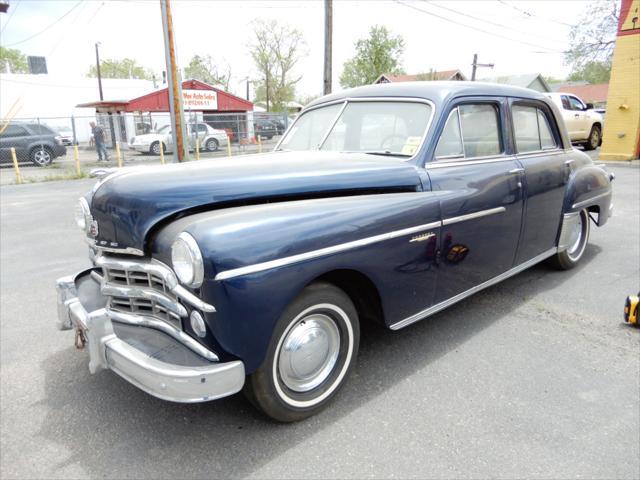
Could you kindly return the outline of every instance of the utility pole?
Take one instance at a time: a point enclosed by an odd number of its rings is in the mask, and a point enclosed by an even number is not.
[[[265,88],[266,90],[266,111],[269,112],[270,108],[270,102],[269,93],[270,95],[269,86],[269,72],[267,69],[266,76]]]
[[[101,78],[100,62],[99,53],[99,48],[100,42],[96,42],[95,45],[96,63],[97,75],[99,90],[99,97],[101,101],[104,100],[103,96],[103,92]]]
[[[184,140],[186,137],[185,131],[181,79],[178,73],[175,46],[170,0],[160,0],[161,11],[163,27],[167,73],[169,101],[174,149],[177,155],[177,162],[189,160],[188,153]]]
[[[246,80],[246,100],[248,101],[251,99],[249,98],[250,94],[249,78],[247,75]]]
[[[325,8],[324,52],[324,88],[323,90],[325,95],[331,93],[332,87],[332,23],[333,19],[332,0],[324,0]]]
[[[471,81],[475,81],[476,79],[476,71],[478,67],[484,67],[493,68],[495,64],[481,64],[477,63],[477,60],[478,54],[474,54],[473,58],[472,69],[472,74]]]

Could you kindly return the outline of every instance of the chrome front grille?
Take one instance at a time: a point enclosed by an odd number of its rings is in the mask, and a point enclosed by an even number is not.
[[[176,282],[170,269],[158,262],[154,264],[149,262],[129,261],[123,261],[102,256],[99,263],[103,270],[102,293],[108,297],[107,307],[115,311],[154,317],[162,320],[182,330],[181,317],[186,317],[187,311],[183,305],[179,302],[174,290]]]
[[[92,275],[98,277],[102,294],[107,297],[107,315],[114,321],[163,331],[203,357],[211,361],[218,361],[218,355],[191,337],[182,328],[182,319],[188,318],[187,304],[203,312],[210,313],[216,312],[215,306],[207,303],[179,284],[176,276],[170,267],[155,259],[127,258],[111,256],[100,253],[94,259],[94,264],[102,269],[102,276],[93,271]]]

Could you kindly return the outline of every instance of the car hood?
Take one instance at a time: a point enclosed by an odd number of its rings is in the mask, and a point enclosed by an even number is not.
[[[147,133],[149,134],[145,134],[135,135],[136,142],[137,141],[146,141],[150,142],[156,140],[164,139],[165,135],[157,133]]]
[[[106,178],[95,188],[91,201],[91,213],[99,229],[95,240],[99,246],[121,249],[132,248],[144,251],[146,238],[153,228],[176,216],[194,212],[252,203],[336,196],[363,193],[414,191],[422,189],[419,173],[414,165],[392,158],[362,154],[351,154],[331,152],[275,152],[271,153],[222,159],[216,159],[154,167],[142,167],[116,173]]]

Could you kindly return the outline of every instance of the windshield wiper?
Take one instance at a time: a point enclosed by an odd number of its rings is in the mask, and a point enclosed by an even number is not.
[[[392,152],[390,151],[386,151],[380,150],[382,151],[365,151],[360,153],[363,153],[372,155],[387,156],[405,157],[407,158],[411,157],[411,155],[399,153]]]

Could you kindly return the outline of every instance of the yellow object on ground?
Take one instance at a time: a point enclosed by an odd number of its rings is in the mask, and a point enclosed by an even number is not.
[[[632,295],[628,296],[625,303],[624,314],[624,320],[628,323],[637,326],[639,325],[638,320],[638,310],[640,302],[640,291],[637,295]]]
[[[18,164],[16,155],[14,147],[11,147],[11,152],[12,160],[15,172],[16,180],[17,184],[22,184],[23,182],[20,170]]]
[[[640,15],[640,0],[622,0],[619,25],[613,59],[608,93],[606,113],[600,159],[605,160],[631,160],[640,157],[640,23],[638,19]]]
[[[81,174],[80,164],[78,147],[77,145],[74,145],[74,157],[76,169],[76,173],[79,177]]]
[[[120,142],[116,142],[116,154],[118,167],[122,167],[123,166],[121,153],[120,148]]]

